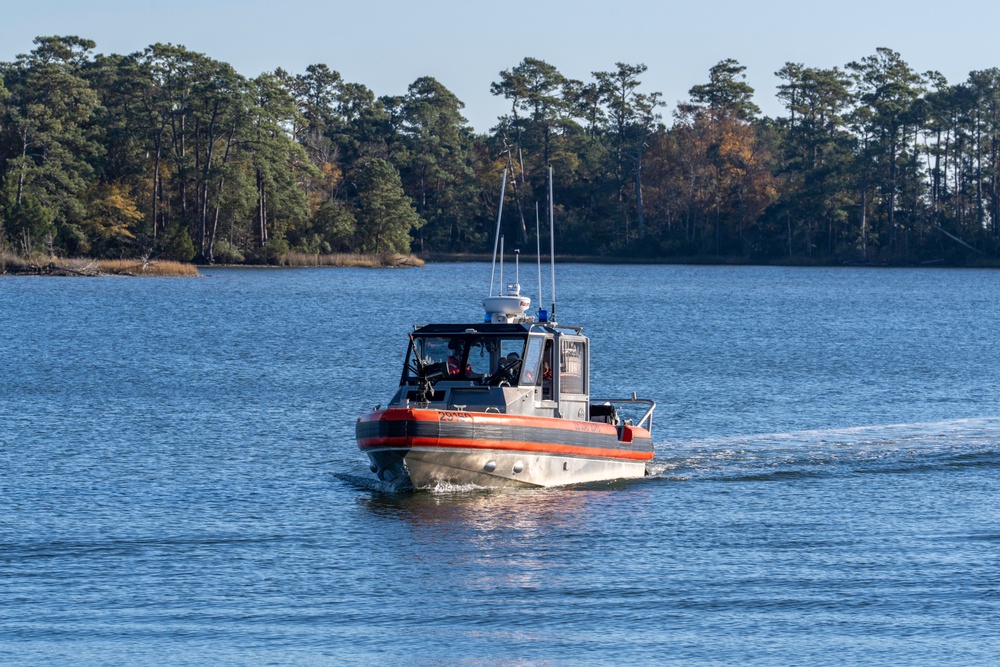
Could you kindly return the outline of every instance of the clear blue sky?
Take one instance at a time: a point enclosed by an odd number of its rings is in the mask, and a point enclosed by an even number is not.
[[[512,67],[529,55],[554,64],[564,75],[587,81],[592,71],[613,69],[616,61],[648,64],[643,88],[664,93],[666,119],[691,86],[706,81],[709,67],[725,58],[735,58],[747,67],[748,82],[757,89],[755,100],[769,116],[783,113],[774,97],[775,73],[787,60],[826,68],[870,55],[880,45],[897,50],[916,71],[939,70],[953,83],[964,79],[971,70],[1000,66],[1000,4],[994,0],[909,1],[843,0],[839,2],[698,0],[659,2],[648,0],[485,2],[446,0],[303,1],[137,0],[38,0],[7,3],[0,14],[0,62],[31,50],[34,36],[74,34],[92,39],[101,53],[130,53],[156,42],[172,42],[227,62],[248,77],[279,66],[296,74],[312,63],[325,63],[349,80],[365,84],[377,94],[404,94],[410,82],[425,74],[437,78],[466,104],[465,115],[476,129],[485,132],[506,109],[504,101],[490,95],[489,88],[500,70]]]

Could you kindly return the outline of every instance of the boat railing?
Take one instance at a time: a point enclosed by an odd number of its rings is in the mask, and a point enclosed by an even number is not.
[[[642,427],[651,432],[652,430],[652,415],[656,405],[655,401],[648,399],[644,399],[638,398],[636,392],[633,392],[630,398],[604,399],[597,399],[591,398],[590,403],[595,404],[628,405],[633,404],[648,406],[640,419],[635,424],[635,426]]]
[[[543,322],[536,322],[531,326],[541,328],[542,330],[551,329],[570,331],[578,335],[582,333],[584,327],[572,325],[563,325],[548,321]]]

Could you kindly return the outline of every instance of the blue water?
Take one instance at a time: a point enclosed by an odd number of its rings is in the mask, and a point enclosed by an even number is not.
[[[398,496],[378,490],[353,439],[355,417],[391,396],[412,324],[478,319],[490,267],[469,263],[410,270],[210,270],[200,279],[0,278],[0,664],[602,665],[609,664],[746,665],[989,665],[1000,655],[1000,271],[601,266],[559,266],[559,319],[593,336],[593,394],[638,394],[656,399],[653,475],[643,480],[538,491],[445,490]]]

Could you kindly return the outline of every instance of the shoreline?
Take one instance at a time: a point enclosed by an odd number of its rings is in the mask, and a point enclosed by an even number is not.
[[[289,253],[276,264],[225,263],[203,264],[167,260],[102,260],[91,258],[67,258],[49,257],[25,259],[9,255],[0,255],[0,276],[123,277],[202,277],[201,269],[224,268],[269,269],[308,268],[419,268],[426,264],[469,263],[491,263],[492,253],[459,253],[425,252],[406,255],[399,254],[375,255],[343,254],[314,256],[303,253]],[[823,261],[798,258],[759,260],[705,256],[644,258],[568,254],[555,256],[556,264],[715,266],[749,266],[809,268],[1000,269],[1000,260],[985,259],[960,263],[937,260],[906,264]],[[535,255],[525,255],[522,259],[534,259]],[[548,263],[548,257],[543,254],[542,263]]]
[[[223,263],[200,264],[167,260],[151,260],[135,259],[113,260],[86,258],[35,257],[25,258],[0,253],[0,275],[80,277],[201,277],[200,269],[225,268],[414,268],[423,266],[425,261],[413,255],[387,253],[376,255],[348,254],[314,255],[303,253],[289,253],[276,264]]]
[[[724,266],[762,266],[816,268],[974,268],[1000,268],[1000,259],[994,260],[987,259],[960,263],[948,262],[942,259],[913,263],[902,263],[816,260],[807,258],[788,258],[768,260],[760,260],[709,256],[644,258],[595,255],[562,255],[556,254],[555,259],[557,264],[585,263],[591,264]],[[458,253],[424,252],[415,255],[428,263],[492,262],[492,253]],[[520,259],[535,258],[534,254],[523,253]],[[548,255],[543,254],[542,263],[548,263]]]

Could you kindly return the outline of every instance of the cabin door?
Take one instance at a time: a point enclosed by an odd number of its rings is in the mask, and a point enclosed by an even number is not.
[[[560,335],[558,339],[559,356],[557,384],[559,411],[563,418],[585,421],[589,420],[589,364],[587,339],[581,336]]]
[[[554,339],[552,335],[543,336],[539,335],[533,335],[529,337],[524,356],[524,362],[520,384],[521,387],[533,387],[535,414],[546,416],[556,416],[557,409],[554,367]]]

